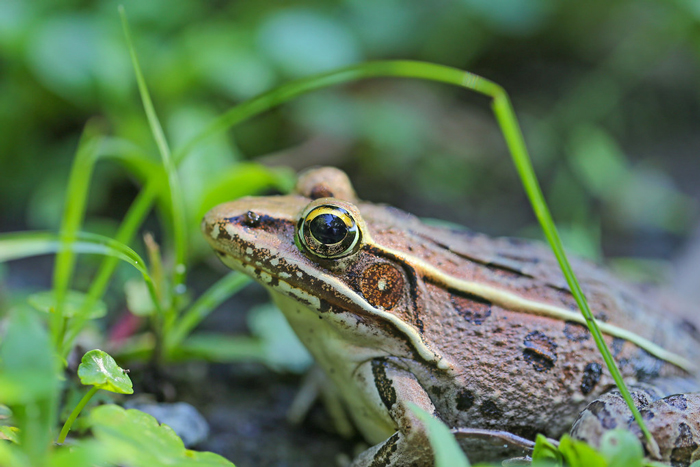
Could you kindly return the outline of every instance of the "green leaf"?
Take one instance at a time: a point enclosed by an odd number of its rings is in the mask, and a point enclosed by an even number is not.
[[[82,312],[82,308],[88,299],[87,295],[77,291],[68,290],[63,304],[62,313],[64,318],[73,318],[78,312]],[[27,298],[28,303],[38,310],[48,313],[54,313],[57,308],[55,291],[52,290],[35,293]],[[91,302],[90,306],[82,317],[86,319],[96,319],[105,316],[107,311],[106,305],[100,300],[88,300]]]
[[[222,457],[208,452],[198,452],[185,449],[183,442],[168,425],[159,425],[156,419],[150,415],[134,409],[126,410],[114,405],[103,405],[92,410],[89,418],[93,433],[97,439],[101,441],[113,460],[120,464],[125,464],[131,467],[150,467],[156,465],[165,465],[186,467],[193,466],[232,466],[234,465]]]
[[[641,467],[644,453],[643,448],[638,438],[628,430],[617,429],[606,432],[602,438],[599,451],[608,460],[608,467]]]
[[[37,399],[52,395],[58,388],[57,367],[47,333],[40,324],[36,315],[30,311],[18,310],[10,318],[9,327],[0,347],[0,399],[3,403],[11,405],[27,403]]]
[[[124,289],[127,305],[130,312],[135,315],[143,317],[152,315],[155,310],[154,302],[149,294],[149,290],[147,285],[143,280],[133,279],[126,282]]]
[[[692,467],[700,467],[700,460],[694,462],[689,466]]]
[[[19,445],[19,439],[18,435],[19,431],[19,428],[10,426],[0,426],[0,437],[1,437],[14,443]]]
[[[434,451],[436,467],[469,467],[470,463],[448,427],[439,420],[426,412],[415,404],[409,402],[408,406],[422,422],[426,425],[430,442]]]
[[[548,439],[544,435],[538,434],[535,441],[535,445],[532,456],[533,463],[546,461],[550,461],[554,465],[561,466],[563,463],[563,457],[556,446]]]
[[[591,446],[584,442],[572,439],[569,435],[564,435],[560,442],[559,449],[569,467],[607,467],[606,459]]]
[[[119,367],[111,356],[105,352],[100,350],[91,350],[84,355],[78,369],[78,375],[82,384],[95,386],[101,389],[122,394],[133,394],[133,389],[132,383],[129,377],[123,369]]]
[[[74,442],[69,445],[54,450],[46,463],[46,467],[89,467],[114,465],[108,462],[108,457],[101,443],[93,439],[85,440],[84,438],[80,443]]]
[[[272,303],[254,307],[248,314],[248,325],[252,333],[262,340],[264,364],[277,371],[286,371],[302,374],[313,364],[313,358],[297,336],[280,310]]]
[[[200,220],[208,210],[217,205],[243,196],[257,194],[272,187],[285,192],[290,191],[293,187],[297,176],[291,171],[285,168],[279,168],[275,169],[266,167],[260,164],[252,163],[240,163],[212,178],[206,190],[204,190],[197,217]]]
[[[42,326],[35,311],[18,310],[11,315],[7,331],[0,347],[0,400],[11,406],[13,413],[13,421],[20,429],[19,438],[22,451],[31,459],[32,465],[42,465],[50,442],[51,430],[55,421],[57,398],[59,393],[58,362],[46,330]]]
[[[172,351],[168,357],[174,361],[183,360],[204,360],[212,362],[220,362],[224,363],[238,361],[264,361],[265,353],[264,346],[260,339],[244,336],[233,336],[221,334],[205,333],[197,333],[188,338]]]

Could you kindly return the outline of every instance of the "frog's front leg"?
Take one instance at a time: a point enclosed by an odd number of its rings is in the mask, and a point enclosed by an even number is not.
[[[659,398],[654,388],[647,386],[631,388],[632,397],[648,428],[659,446],[662,461],[667,462],[674,466],[687,466],[700,458],[700,393],[677,394]],[[599,446],[602,436],[606,431],[618,428],[628,429],[635,433],[642,441],[642,434],[623,398],[618,391],[615,390],[605,394],[587,406],[572,427],[571,434],[574,438],[583,440],[594,446]]]
[[[375,466],[394,467],[410,465],[420,467],[433,465],[433,455],[428,439],[425,426],[405,404],[410,401],[429,413],[435,413],[435,408],[427,394],[413,375],[397,366],[388,359],[376,358],[361,365],[356,374],[357,380],[373,387],[366,387],[372,409],[392,421],[397,431],[386,439],[360,454],[352,463],[352,467],[371,467]]]

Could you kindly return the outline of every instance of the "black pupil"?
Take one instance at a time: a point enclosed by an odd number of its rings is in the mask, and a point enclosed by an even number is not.
[[[337,243],[343,240],[346,236],[348,232],[347,226],[340,217],[332,214],[320,214],[312,220],[309,227],[312,235],[320,242],[328,245]]]

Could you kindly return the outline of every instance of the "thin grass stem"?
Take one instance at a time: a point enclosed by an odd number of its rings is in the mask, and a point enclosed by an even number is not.
[[[184,292],[184,283],[186,278],[187,244],[187,232],[184,200],[176,165],[173,161],[168,143],[152,102],[138,59],[132,40],[129,26],[124,7],[120,4],[119,8],[123,29],[135,74],[140,95],[150,128],[156,142],[167,177],[168,189],[170,193],[173,225],[173,233],[175,248],[175,262],[173,284],[175,293],[180,294]]]
[[[90,179],[101,141],[97,134],[94,124],[88,123],[84,130],[72,165],[65,197],[63,214],[59,233],[62,246],[55,260],[53,275],[53,284],[56,306],[50,321],[52,334],[56,348],[60,350],[63,341],[65,329],[63,317],[63,309],[64,301],[72,280],[75,263],[75,255],[70,245],[75,239],[84,218],[86,202],[90,184]]]

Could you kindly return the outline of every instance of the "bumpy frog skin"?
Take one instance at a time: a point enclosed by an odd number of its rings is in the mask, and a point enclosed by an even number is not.
[[[352,466],[432,466],[433,458],[423,425],[406,407],[411,401],[451,426],[472,461],[524,454],[523,448],[538,432],[557,439],[575,423],[573,434],[596,445],[603,431],[616,427],[636,428],[619,396],[606,393],[615,387],[549,249],[531,242],[511,239],[495,239],[473,232],[433,227],[395,208],[359,201],[343,171],[326,167],[302,174],[294,195],[244,198],[218,206],[207,213],[201,225],[206,238],[225,265],[246,273],[266,287],[300,338],[338,390],[354,423],[372,447],[355,459]],[[656,304],[651,296],[580,260],[572,263],[626,382],[643,385],[638,401],[660,445],[664,461],[686,466],[700,457],[700,401],[697,363],[700,359],[700,323]]]

